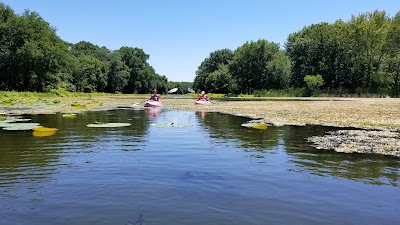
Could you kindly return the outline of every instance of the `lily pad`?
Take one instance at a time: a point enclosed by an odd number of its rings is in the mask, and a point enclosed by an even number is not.
[[[38,137],[43,137],[55,135],[57,132],[58,131],[48,131],[44,132],[38,131],[33,131],[32,134],[33,136]]]
[[[56,128],[52,128],[40,126],[38,127],[33,128],[34,131],[41,132],[51,132],[58,131],[58,129]]]
[[[267,124],[265,123],[243,123],[245,124],[241,124],[241,126],[249,128],[260,129],[267,129]]]
[[[156,124],[155,125],[154,123],[150,125],[156,127],[161,128],[170,127],[181,128],[194,126],[191,124],[182,124],[172,123]]]
[[[42,137],[51,136],[57,133],[58,129],[56,128],[52,128],[40,126],[38,127],[33,128],[33,132],[32,135],[36,137]]]
[[[62,117],[67,118],[73,118],[77,117],[77,114],[75,113],[66,113],[68,114],[63,114]]]
[[[4,121],[0,121],[0,127],[6,127],[13,126],[12,123]]]
[[[24,130],[31,130],[36,127],[38,127],[41,125],[38,123],[8,123],[10,124],[5,127],[3,127],[3,130],[13,131]]]
[[[131,126],[131,124],[129,123],[95,123],[93,124],[88,124],[87,127],[98,128],[107,128],[124,127]]]
[[[15,122],[24,122],[31,121],[31,119],[17,118],[13,119],[14,121]]]

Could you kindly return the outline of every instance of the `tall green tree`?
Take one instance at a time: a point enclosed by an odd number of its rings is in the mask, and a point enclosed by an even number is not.
[[[78,65],[79,65],[74,73],[75,82],[77,87],[77,91],[84,92],[104,92],[107,85],[107,79],[106,70],[107,64],[92,56],[85,55],[78,58]]]
[[[274,56],[280,51],[278,44],[264,40],[259,40],[256,42],[247,42],[236,50],[233,57],[232,61],[229,65],[229,69],[231,73],[233,78],[236,79],[239,89],[245,93],[250,94],[255,90],[260,90],[273,85],[269,83],[272,79],[273,73],[274,72],[270,70],[275,68],[274,67],[271,62],[274,60]],[[279,66],[279,64],[275,63],[275,66]]]
[[[383,61],[387,54],[385,47],[386,46],[388,30],[390,24],[390,20],[384,11],[375,11],[371,13],[364,13],[357,16],[353,16],[349,22],[351,29],[349,37],[352,42],[352,46],[351,53],[353,65],[353,73],[357,74],[362,80],[362,85],[370,89],[374,87],[386,86],[386,84],[382,82],[380,76],[386,76],[386,74],[382,74],[381,67]],[[382,78],[387,81],[386,77]]]
[[[212,73],[218,70],[221,64],[226,65],[231,61],[233,56],[233,52],[229,49],[220,49],[222,50],[217,50],[211,53],[210,54],[208,58],[207,58],[201,63],[196,72],[196,76],[193,83],[193,88],[197,90],[203,90],[207,92],[213,87],[207,87],[206,81],[207,77]]]
[[[236,80],[232,78],[232,76],[229,71],[229,66],[225,64],[220,64],[217,70],[211,73],[206,79],[206,86],[208,87],[209,91],[209,92],[218,93],[223,93],[225,94],[237,92],[237,85]]]
[[[400,97],[400,10],[394,17],[391,22],[388,33],[387,40],[387,46],[386,48],[389,55],[388,59],[386,61],[386,71],[391,75],[392,79],[392,95],[395,97]]]
[[[129,67],[127,66],[121,61],[117,58],[110,62],[110,68],[108,76],[107,87],[107,92],[112,93],[123,93],[125,87],[128,83],[130,72]]]
[[[26,11],[20,16],[15,15],[11,9],[3,4],[0,4],[1,31],[0,44],[0,62],[1,60],[0,69],[1,73],[0,80],[1,85],[7,90],[26,91],[48,91],[56,87],[64,78],[65,74],[72,73],[69,69],[72,61],[66,43],[57,36],[54,29],[35,12]]]
[[[142,49],[138,48],[133,48],[124,46],[120,48],[117,52],[121,55],[121,59],[124,63],[130,70],[130,75],[127,86],[125,86],[124,93],[149,93],[152,89],[156,88],[161,93],[165,92],[167,88],[167,77],[156,74],[154,68],[146,61],[149,59],[149,55],[145,53]]]

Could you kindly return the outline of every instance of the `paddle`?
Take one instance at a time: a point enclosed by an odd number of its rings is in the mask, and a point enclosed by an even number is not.
[[[135,107],[139,105],[140,104],[142,104],[146,102],[147,100],[146,98],[146,100],[136,103],[135,103],[130,107]]]

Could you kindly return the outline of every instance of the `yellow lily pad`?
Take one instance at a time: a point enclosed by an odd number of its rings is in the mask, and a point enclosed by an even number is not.
[[[55,131],[55,132],[59,130],[56,128],[52,128],[40,126],[38,127],[33,128],[34,131],[41,132],[51,132]]]
[[[38,137],[42,137],[55,135],[57,132],[56,130],[50,131],[40,131],[34,130],[32,134],[33,136]]]
[[[66,113],[68,114],[63,114],[62,117],[67,118],[73,118],[77,117],[77,114],[73,113]]]
[[[245,124],[241,124],[241,126],[249,128],[260,129],[265,130],[263,129],[267,129],[267,124],[265,123],[243,123]]]

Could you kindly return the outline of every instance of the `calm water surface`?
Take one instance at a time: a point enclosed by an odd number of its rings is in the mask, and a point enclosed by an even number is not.
[[[248,119],[213,113],[174,111],[117,110],[102,112],[86,112],[73,119],[63,118],[60,114],[24,116],[45,126],[55,127],[60,130],[55,136],[36,138],[29,132],[13,132],[0,130],[0,225],[7,225],[86,225],[90,224],[103,225],[133,225],[225,224],[229,225],[260,224],[400,224],[400,162],[398,158],[355,154],[342,154],[314,149],[305,142],[306,137],[323,134],[333,128],[312,126],[302,127],[270,127],[264,131],[249,129],[239,126]],[[95,121],[132,123],[131,127],[115,128],[87,128],[86,125]],[[192,125],[180,128],[152,126],[171,122],[175,124]]]

